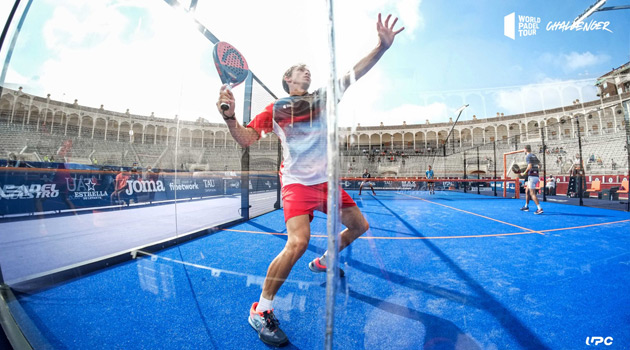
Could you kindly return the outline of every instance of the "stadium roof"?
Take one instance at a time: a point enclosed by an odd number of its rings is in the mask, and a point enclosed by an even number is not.
[[[598,86],[613,76],[619,75],[624,73],[624,71],[628,70],[629,72],[625,72],[630,74],[630,61],[617,68],[614,68],[609,72],[599,77],[595,85]]]

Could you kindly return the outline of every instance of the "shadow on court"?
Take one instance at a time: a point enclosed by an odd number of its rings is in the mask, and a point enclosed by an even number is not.
[[[484,310],[494,317],[502,326],[506,331],[510,333],[520,346],[527,349],[548,349],[550,348],[546,345],[507,308],[490,295],[483,287],[472,278],[449,257],[429,240],[422,240],[422,242],[452,270],[462,280],[478,295],[472,296],[465,295],[404,277],[388,271],[385,276],[392,282],[411,288],[440,296],[465,305],[471,305]],[[414,233],[417,237],[426,237],[394,211],[379,201],[379,202],[391,215],[399,220],[409,231]],[[367,266],[351,260],[350,265],[367,273],[377,276],[382,275],[381,271],[375,268]]]
[[[448,256],[428,240],[422,240],[424,244],[467,284],[477,295],[469,295],[416,280],[346,257],[345,262],[353,268],[375,277],[388,280],[401,286],[430,294],[464,305],[473,307],[485,311],[497,320],[502,326],[523,348],[532,349],[548,349],[549,347],[545,344],[507,308],[490,295],[485,289],[465,272]],[[441,339],[453,345],[465,343],[467,349],[479,349],[477,344],[466,336],[458,327],[451,322],[410,308],[362,294],[340,284],[339,290],[345,290],[350,297],[368,304],[388,313],[421,322],[425,325],[427,334],[425,338],[427,342],[436,339]],[[389,213],[403,224],[411,233],[405,234],[420,237],[426,237],[394,211],[381,202],[377,200]],[[272,228],[250,220],[249,224],[264,232],[275,232]],[[310,243],[307,250],[319,255],[323,254],[325,250]],[[280,239],[286,241],[288,236],[282,235],[274,235]],[[448,348],[452,348],[447,344],[440,344]]]

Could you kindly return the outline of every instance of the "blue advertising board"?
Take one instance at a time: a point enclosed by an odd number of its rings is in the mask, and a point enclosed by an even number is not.
[[[241,174],[179,172],[159,173],[125,170],[116,172],[103,170],[71,169],[62,162],[49,168],[0,168],[0,216],[38,214],[90,208],[100,208],[114,205],[151,204],[167,201],[202,198],[215,196],[236,195],[241,193]],[[278,185],[276,174],[261,174],[251,173],[249,177],[249,193],[275,190]]]

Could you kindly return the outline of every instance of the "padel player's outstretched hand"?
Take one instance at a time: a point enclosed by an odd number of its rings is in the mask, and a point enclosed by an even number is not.
[[[226,83],[221,86],[219,98],[216,105],[218,110],[223,116],[224,118],[234,116],[235,112],[235,101],[234,96],[231,90]],[[229,106],[228,110],[223,110],[220,105],[226,102]]]
[[[385,49],[388,49],[392,44],[396,35],[404,30],[404,27],[397,30],[393,30],[398,20],[397,16],[390,25],[389,23],[392,16],[388,15],[386,19],[384,25],[381,18],[381,14],[379,12],[377,26],[377,31],[380,43]]]
[[[399,18],[395,17],[392,21],[392,16],[391,14],[386,17],[385,24],[382,20],[380,12],[378,15],[377,27],[378,43],[374,49],[365,57],[357,62],[353,68],[342,79],[342,92],[356,81],[366,74],[380,59],[387,50],[392,46],[395,36],[404,30],[404,26],[396,31],[394,28]]]

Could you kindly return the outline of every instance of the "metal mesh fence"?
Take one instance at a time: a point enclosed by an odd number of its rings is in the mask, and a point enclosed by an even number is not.
[[[629,155],[628,148],[628,107],[630,94],[626,93],[609,98],[587,103],[574,102],[573,106],[550,110],[544,110],[524,118],[520,117],[511,123],[506,133],[496,140],[498,129],[486,128],[487,134],[493,141],[461,148],[443,147],[444,157],[440,171],[447,176],[470,178],[513,177],[516,175],[509,168],[515,163],[525,167],[525,152],[514,153],[529,145],[540,161],[541,188],[539,192],[543,199],[572,204],[628,210],[627,185],[629,171],[628,162]],[[458,171],[456,164],[461,164]]]
[[[509,170],[512,163],[524,163],[525,153],[504,154],[523,150],[528,144],[540,160],[541,180],[540,195],[546,200],[579,205],[627,210],[628,152],[628,104],[630,97],[627,86],[628,75],[621,75],[607,80],[619,82],[619,89],[612,92],[600,92],[597,98],[584,101],[577,99],[567,102],[569,96],[595,95],[594,90],[603,88],[604,80],[571,82],[536,87],[537,91],[530,92],[527,88],[515,88],[508,94],[523,106],[523,113],[505,116],[499,113],[494,117],[453,122],[433,124],[371,127],[359,127],[348,130],[340,145],[342,153],[342,177],[358,177],[367,169],[373,176],[388,178],[423,178],[430,164],[436,177],[469,179],[514,177]],[[497,91],[473,91],[482,98],[479,104],[483,107]],[[464,104],[468,92],[461,94]],[[527,110],[525,100],[532,110]]]

